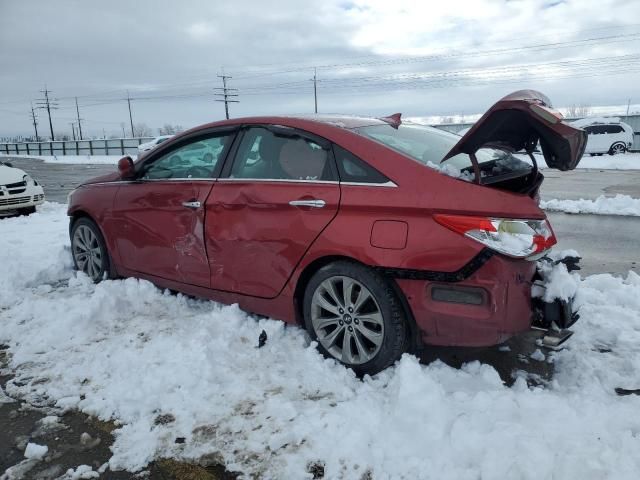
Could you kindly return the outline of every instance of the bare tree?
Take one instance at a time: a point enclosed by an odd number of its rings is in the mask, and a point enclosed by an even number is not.
[[[566,109],[566,118],[582,118],[587,117],[591,114],[592,110],[590,106],[585,104],[574,104]]]
[[[443,116],[441,119],[441,123],[445,124],[449,124],[454,123],[454,117],[452,116]]]
[[[135,137],[147,137],[154,136],[150,127],[144,123],[136,123],[133,128]]]
[[[168,124],[164,124],[164,126],[158,129],[159,135],[174,135],[183,131],[185,129],[180,125],[178,124],[174,125]]]

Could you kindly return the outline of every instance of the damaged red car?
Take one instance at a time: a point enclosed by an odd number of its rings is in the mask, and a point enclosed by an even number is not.
[[[550,342],[557,344],[569,337],[568,328],[577,318],[568,301],[532,299],[532,284],[541,281],[535,265],[557,243],[551,226],[538,204],[538,191],[543,180],[533,153],[539,147],[549,168],[575,169],[585,149],[586,132],[566,124],[544,95],[534,91],[518,91],[500,100],[462,137],[429,127],[403,122],[399,114],[383,118],[337,116],[241,118],[206,124],[176,136],[135,160],[122,158],[115,173],[91,180],[74,190],[69,197],[70,235],[74,264],[95,281],[129,276],[147,279],[159,286],[226,303],[238,303],[242,309],[302,326],[318,344],[319,351],[361,373],[375,374],[390,365],[403,354],[430,345],[461,346],[491,346],[533,327],[547,329]]]

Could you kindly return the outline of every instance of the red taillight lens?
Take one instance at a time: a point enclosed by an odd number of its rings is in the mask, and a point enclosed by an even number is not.
[[[525,258],[537,256],[549,249],[557,243],[555,236],[547,220],[512,219],[444,214],[434,214],[434,219],[440,224],[453,231],[466,236],[483,244],[494,250],[509,256],[519,258]]]

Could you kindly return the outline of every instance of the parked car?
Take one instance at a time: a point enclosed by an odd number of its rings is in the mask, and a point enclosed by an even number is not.
[[[151,150],[172,137],[172,135],[164,135],[166,136],[161,136],[155,137],[152,141],[140,144],[138,147],[138,151],[142,153]]]
[[[574,125],[584,129],[588,135],[588,140],[585,152],[591,155],[601,155],[607,153],[610,155],[622,154],[632,147],[634,135],[633,129],[627,124],[616,119],[591,119],[587,118],[574,122]]]
[[[544,177],[535,165],[512,156],[510,152],[533,148],[540,138],[547,165],[562,170],[574,169],[583,154],[587,134],[563,122],[541,93],[521,90],[498,101],[463,137],[433,128],[403,123],[399,114],[381,119],[357,117],[261,117],[234,119],[203,125],[173,138],[134,163],[128,156],[120,160],[118,172],[91,180],[70,193],[69,205],[71,249],[75,265],[95,281],[122,276],[145,278],[163,287],[227,303],[237,303],[245,310],[303,326],[318,343],[321,352],[361,373],[373,374],[387,367],[405,352],[429,345],[490,346],[535,326],[568,328],[576,319],[568,302],[538,303],[531,298],[532,282],[537,279],[536,261],[556,243],[554,233],[538,203],[538,191]],[[217,152],[208,164],[181,154],[200,142]],[[189,160],[173,164],[168,160],[175,156]]]
[[[28,215],[36,211],[36,206],[44,203],[44,194],[42,186],[22,170],[13,167],[11,163],[0,161],[0,214],[16,212],[24,215]]]

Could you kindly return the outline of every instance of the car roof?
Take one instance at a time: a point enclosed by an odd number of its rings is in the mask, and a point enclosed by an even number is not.
[[[388,123],[379,118],[351,115],[329,114],[294,114],[290,115],[261,116],[245,117],[241,117],[209,123],[195,127],[190,131],[200,130],[227,125],[258,124],[275,124],[282,123],[287,124],[296,123],[299,121],[303,123],[310,122],[348,129],[353,129],[365,126],[380,125],[385,125]]]

